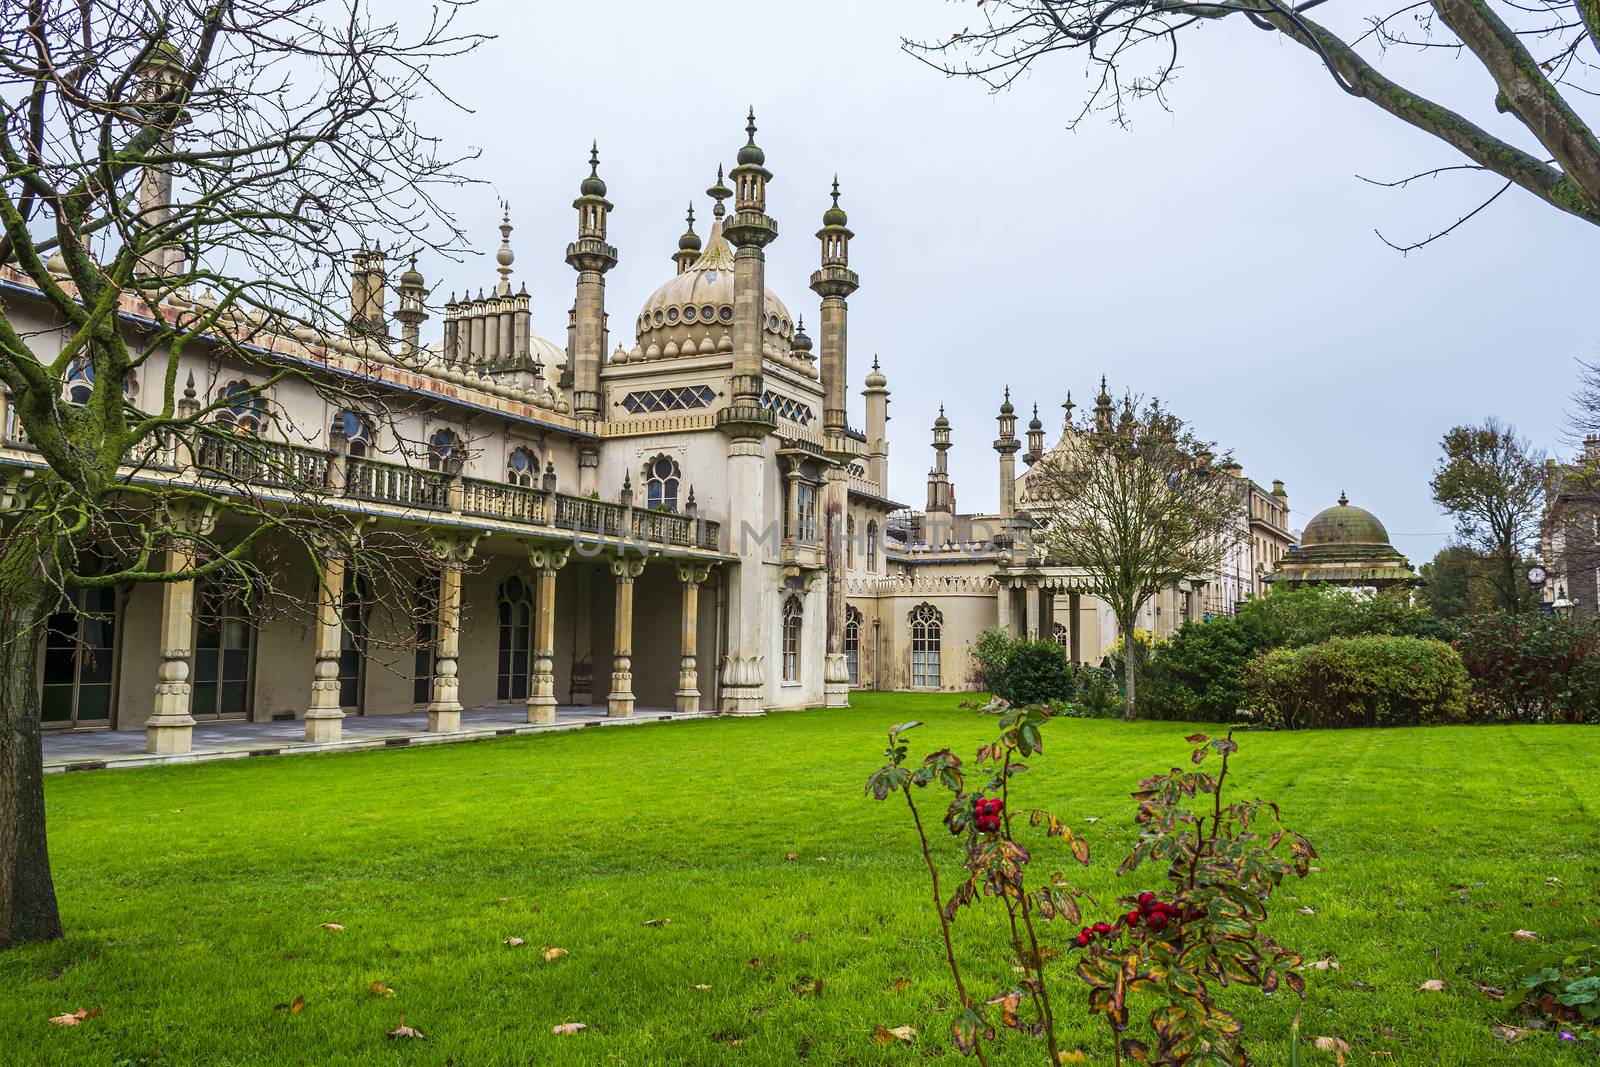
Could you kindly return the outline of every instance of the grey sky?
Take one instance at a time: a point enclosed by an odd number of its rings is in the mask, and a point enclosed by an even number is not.
[[[1007,382],[1024,417],[1036,400],[1052,441],[1060,430],[1065,392],[1086,401],[1105,372],[1114,388],[1158,395],[1236,456],[1257,481],[1286,480],[1297,526],[1344,491],[1384,519],[1398,546],[1421,564],[1440,546],[1450,524],[1432,508],[1427,483],[1444,430],[1497,413],[1543,444],[1556,446],[1576,359],[1596,353],[1594,230],[1514,190],[1452,238],[1403,259],[1372,232],[1410,241],[1447,224],[1499,185],[1481,176],[1441,178],[1416,191],[1377,190],[1353,175],[1390,179],[1459,160],[1444,147],[1339,92],[1303,50],[1247,28],[1209,27],[1192,36],[1170,115],[1152,104],[1136,108],[1131,131],[1094,120],[1075,133],[1063,128],[1081,98],[1083,68],[1069,56],[998,97],[969,80],[946,80],[898,51],[900,35],[946,35],[974,17],[972,5],[922,0],[831,0],[737,5],[651,0],[575,3],[484,1],[466,22],[499,38],[439,75],[474,115],[427,109],[451,145],[483,148],[471,172],[493,184],[453,196],[451,206],[492,253],[497,194],[512,201],[517,275],[533,293],[535,329],[560,342],[575,276],[562,260],[591,137],[599,139],[620,263],[607,279],[613,338],[631,347],[633,319],[648,294],[669,276],[687,201],[708,224],[705,189],[742,143],[745,107],[753,102],[773,179],[768,202],[781,236],[768,251],[768,282],[794,313],[814,322],[816,301],[807,288],[829,179],[838,170],[853,229],[852,260],[863,286],[851,301],[851,423],[861,425],[861,378],[878,352],[891,387],[891,494],[920,508],[931,458],[929,425],[942,401],[954,426],[953,477],[963,511],[996,507],[995,413]],[[1393,56],[1385,72],[1458,87],[1449,101],[1500,133],[1487,77],[1438,53],[1425,64]],[[492,262],[422,265],[439,294],[492,282]]]

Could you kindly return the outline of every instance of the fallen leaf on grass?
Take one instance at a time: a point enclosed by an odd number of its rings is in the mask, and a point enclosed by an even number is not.
[[[897,977],[893,983],[892,988],[894,992],[898,993],[910,988],[911,984],[910,980],[905,977]]]
[[[577,1023],[568,1023],[557,1025],[552,1028],[552,1034],[562,1036],[566,1036],[578,1034],[587,1029],[587,1025],[583,1023],[579,1022]]]
[[[1341,965],[1338,961],[1330,959],[1325,959],[1312,962],[1309,965],[1312,970],[1325,971],[1330,970],[1337,971],[1341,969]]]
[[[823,856],[817,857],[817,862],[821,863],[825,863],[829,862],[827,857]]]
[[[907,1026],[888,1028],[878,1024],[874,1031],[874,1037],[880,1044],[889,1045],[899,1042],[910,1043],[914,1042],[917,1032],[913,1027]]]
[[[369,993],[376,996],[391,997],[395,995],[395,990],[379,981],[374,981],[369,987]]]
[[[660,927],[670,924],[671,918],[657,918],[645,921],[641,924],[646,927]]]
[[[1311,916],[1317,913],[1311,908],[1307,906],[1303,906],[1296,910],[1298,910],[1300,914]]]
[[[1519,929],[1511,933],[1511,936],[1517,939],[1530,942],[1538,940],[1538,934],[1532,931]]]
[[[425,1039],[425,1035],[420,1031],[405,1024],[405,1015],[401,1012],[398,1027],[386,1033],[386,1037],[390,1039],[400,1038],[407,1039]]]
[[[568,950],[557,947],[546,947],[542,953],[543,959],[548,963],[568,955]]]
[[[765,965],[763,960],[759,958],[751,958],[746,965],[749,970],[759,970]]]
[[[791,852],[785,854],[785,860],[790,861],[798,860],[799,857],[797,853]]]
[[[500,896],[499,899],[500,902],[508,902],[511,898],[508,896]]]
[[[1080,1049],[1072,1050],[1059,1053],[1059,1063],[1064,1064],[1079,1064],[1089,1062],[1087,1053]]]
[[[824,982],[821,978],[809,981],[804,981],[791,987],[796,996],[803,997],[810,995],[820,995],[824,986]]]
[[[501,943],[508,947],[519,947],[525,945],[525,939],[513,936],[506,939]]]
[[[1504,1025],[1491,1027],[1491,1035],[1502,1042],[1514,1043],[1523,1039],[1531,1033],[1529,1029]]]
[[[299,1014],[303,1009],[305,1005],[305,998],[298,995],[292,1003],[282,1003],[274,1005],[274,1011],[286,1011],[291,1014]]]
[[[698,984],[691,984],[690,988],[702,991],[713,989],[712,985],[708,984],[696,983]]]
[[[333,932],[341,932],[346,928],[342,925],[337,923],[328,922],[320,924],[319,928],[325,930]]]
[[[1329,1052],[1347,1053],[1349,1049],[1348,1043],[1343,1039],[1331,1036],[1319,1036],[1313,1042],[1314,1046],[1318,1051]]]
[[[1497,1001],[1503,1000],[1506,994],[1504,989],[1476,983],[1473,983],[1478,990],[1489,999]]]
[[[1418,987],[1418,991],[1423,991],[1438,992],[1444,990],[1445,984],[1442,980],[1436,979],[1432,979],[1424,982]]]
[[[91,1010],[80,1009],[72,1013],[67,1013],[50,1018],[48,1021],[61,1027],[74,1027],[79,1025],[83,1020],[96,1017],[102,1012],[101,1007],[97,1006]]]

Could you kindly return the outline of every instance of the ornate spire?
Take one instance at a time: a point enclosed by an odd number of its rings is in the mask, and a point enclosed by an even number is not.
[[[1338,502],[1339,506],[1343,507],[1349,505],[1349,501],[1345,492],[1342,489]]]
[[[510,280],[514,255],[510,245],[510,238],[513,228],[509,220],[509,201],[502,200],[503,216],[499,228],[501,235],[501,244],[496,253],[497,271],[501,276],[496,288],[496,295],[511,295]]]
[[[1065,411],[1065,419],[1066,425],[1070,427],[1072,422],[1073,412],[1076,406],[1073,401],[1070,390],[1067,393],[1065,402],[1062,405]]]
[[[725,216],[726,210],[723,201],[734,196],[733,191],[725,184],[723,167],[719,164],[717,171],[717,179],[714,185],[707,189],[707,195],[715,201],[713,212],[714,219],[720,220]]]
[[[694,229],[694,214],[692,200],[688,205],[686,232],[679,238],[678,249],[672,256],[680,274],[689,269],[700,256],[702,245],[701,239]]]

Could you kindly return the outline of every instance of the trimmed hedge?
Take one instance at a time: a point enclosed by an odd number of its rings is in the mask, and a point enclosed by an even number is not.
[[[1275,650],[1253,659],[1246,672],[1249,707],[1261,714],[1264,724],[1282,729],[1427,725],[1468,721],[1468,676],[1459,654],[1449,645],[1436,639],[1399,636],[1336,637],[1315,645]]]
[[[1076,696],[1076,685],[1064,651],[1053,640],[1017,641],[1010,648],[1006,661],[1002,696],[1015,706],[1058,701],[1070,701]]]
[[[1600,723],[1600,620],[1577,621],[1539,615],[1495,613],[1461,621],[1452,640],[1472,681],[1474,714],[1483,719],[1535,722]]]

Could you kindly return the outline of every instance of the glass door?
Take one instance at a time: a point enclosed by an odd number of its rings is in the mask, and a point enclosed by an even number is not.
[[[196,610],[195,665],[190,714],[197,720],[248,717],[251,700],[250,670],[253,647],[253,625],[237,592],[206,585],[201,591]]]
[[[117,602],[114,588],[79,590],[47,619],[41,675],[40,714],[43,727],[60,729],[110,727],[113,703]]]

